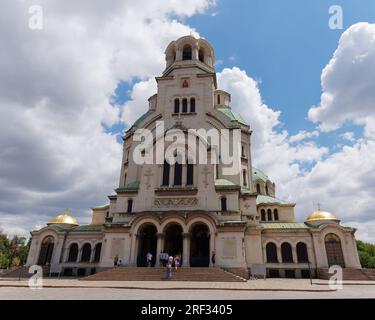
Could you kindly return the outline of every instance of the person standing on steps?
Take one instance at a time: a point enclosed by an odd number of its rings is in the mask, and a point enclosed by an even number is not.
[[[163,249],[159,254],[159,265],[160,267],[163,266],[164,254]]]
[[[146,256],[147,263],[147,267],[151,267],[152,257],[152,255],[149,251]]]
[[[216,255],[214,251],[213,250],[211,260],[212,266],[215,266],[216,259]]]
[[[166,279],[171,279],[172,275],[172,268],[173,260],[173,256],[169,256],[169,257],[166,264]]]

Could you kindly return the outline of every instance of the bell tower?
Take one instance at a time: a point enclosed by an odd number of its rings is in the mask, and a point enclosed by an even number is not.
[[[163,73],[163,76],[168,76],[172,70],[178,68],[191,67],[195,66],[209,73],[214,73],[214,62],[215,60],[214,55],[214,51],[212,47],[209,42],[203,39],[198,39],[191,35],[185,36],[171,42],[166,49],[165,53],[166,63],[166,67]]]

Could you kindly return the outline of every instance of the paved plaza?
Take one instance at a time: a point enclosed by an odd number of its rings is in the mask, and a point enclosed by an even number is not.
[[[203,282],[190,282],[146,281],[141,282],[135,281],[84,281],[73,279],[44,279],[42,289],[29,289],[27,280],[0,280],[0,300],[27,299],[43,300],[68,299],[76,300],[97,299],[122,299],[126,300],[133,299],[139,300],[146,299],[152,300],[157,299],[180,299],[187,300],[196,299],[200,300],[233,299],[329,299],[352,298],[375,298],[375,282],[345,282],[341,291],[329,288],[326,281],[315,279],[312,286],[309,280],[299,279],[280,279],[252,280],[241,283]]]

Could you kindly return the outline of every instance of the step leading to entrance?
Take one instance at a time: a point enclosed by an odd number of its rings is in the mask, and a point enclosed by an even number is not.
[[[90,276],[81,279],[81,280],[104,281],[158,281],[165,280],[166,274],[166,268],[129,267],[119,267],[100,272]],[[225,271],[218,267],[202,268],[197,267],[193,268],[179,268],[176,272],[173,268],[172,274],[172,278],[166,281],[187,281],[222,282],[243,282],[244,280],[232,274]]]

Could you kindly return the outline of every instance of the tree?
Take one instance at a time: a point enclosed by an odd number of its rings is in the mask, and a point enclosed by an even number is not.
[[[357,247],[360,260],[361,264],[363,268],[375,268],[375,245],[358,240],[357,241]]]
[[[26,261],[30,245],[30,238],[28,242],[25,237],[20,237],[15,235],[12,239],[9,239],[3,232],[0,227],[0,268],[8,268],[12,263],[12,266],[18,266],[24,264]]]

